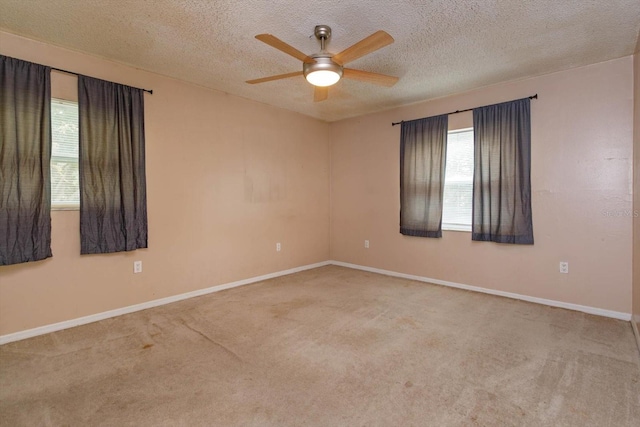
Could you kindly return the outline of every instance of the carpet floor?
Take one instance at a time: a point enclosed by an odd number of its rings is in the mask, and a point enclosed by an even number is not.
[[[0,425],[7,426],[533,426],[640,426],[640,363],[630,323],[546,306],[391,277],[334,266],[327,266],[0,346]]]

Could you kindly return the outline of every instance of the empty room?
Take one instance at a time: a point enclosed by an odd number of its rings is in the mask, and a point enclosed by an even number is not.
[[[303,1],[157,0],[0,0],[0,426],[640,426],[640,4],[635,0],[591,1]]]

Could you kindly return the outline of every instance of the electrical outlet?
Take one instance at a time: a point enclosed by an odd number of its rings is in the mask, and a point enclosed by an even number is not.
[[[369,247],[369,240],[365,240],[364,243],[364,247],[368,249]]]
[[[281,251],[281,243],[276,243],[276,251],[279,252]]]
[[[142,271],[142,261],[134,261],[134,268],[133,272],[136,273],[141,273]]]
[[[560,273],[567,274],[569,273],[569,263],[567,262],[560,262],[559,265],[559,269]]]

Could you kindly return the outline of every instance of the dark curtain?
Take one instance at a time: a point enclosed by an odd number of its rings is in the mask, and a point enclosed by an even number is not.
[[[147,247],[147,224],[143,90],[84,76],[78,76],[79,120],[80,228],[82,254],[106,253],[133,250]]]
[[[473,199],[473,215],[472,240],[520,244],[533,244],[533,235],[531,203],[530,165],[531,161],[530,148],[530,99],[526,98],[519,100],[473,109],[475,164]]]
[[[402,123],[400,150],[400,193],[401,201],[400,224],[400,233],[404,235],[426,237],[442,237],[442,215],[448,121],[448,115],[442,115]]]
[[[50,68],[40,65],[0,55],[0,265],[6,265],[41,260],[52,256],[51,246],[50,187],[51,129]]]

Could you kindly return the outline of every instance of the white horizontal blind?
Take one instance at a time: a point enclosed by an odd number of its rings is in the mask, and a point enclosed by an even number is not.
[[[79,134],[78,127],[78,103],[52,98],[51,105],[52,142],[51,175],[51,193],[52,209],[77,209],[79,205],[79,184],[78,161]]]
[[[443,230],[471,231],[474,161],[474,139],[473,128],[448,132],[447,148],[443,212]]]

